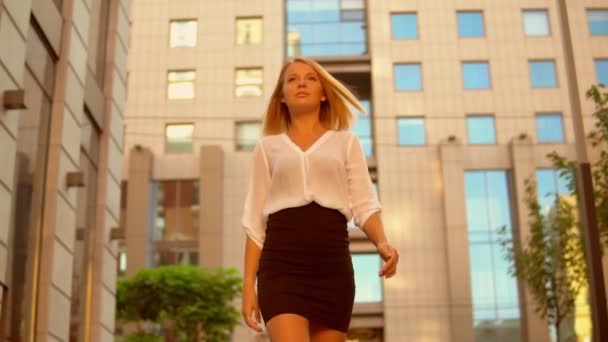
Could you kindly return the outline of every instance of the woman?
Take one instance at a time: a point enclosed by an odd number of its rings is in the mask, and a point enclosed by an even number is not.
[[[387,243],[380,215],[380,206],[369,175],[364,153],[358,137],[348,131],[353,115],[348,105],[364,111],[355,96],[314,61],[306,58],[296,58],[283,66],[267,110],[264,126],[264,136],[257,144],[253,153],[253,167],[244,210],[243,225],[247,235],[245,258],[245,272],[242,314],[248,326],[261,333],[260,310],[272,342],[322,342],[345,341],[353,306],[355,289],[353,268],[348,245],[347,222],[353,217],[374,244],[385,263],[378,274],[389,279],[395,274],[399,253]],[[255,289],[257,277],[257,296]]]

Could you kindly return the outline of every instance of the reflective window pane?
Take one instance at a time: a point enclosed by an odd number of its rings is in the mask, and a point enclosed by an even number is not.
[[[262,86],[263,84],[263,72],[262,68],[242,68],[236,69],[235,76],[235,94],[237,97],[256,96],[261,96],[263,92]]]
[[[465,89],[489,89],[490,85],[489,64],[486,62],[464,62],[462,66],[463,74],[463,83]]]
[[[421,64],[417,63],[412,64],[394,64],[394,79],[395,89],[398,91],[418,91],[422,90],[421,68]]]
[[[473,116],[468,116],[467,121],[468,142],[471,144],[492,144],[496,143],[495,125],[493,116],[486,116],[477,115]]]
[[[418,39],[418,28],[417,13],[395,13],[391,15],[392,39]]]
[[[537,138],[538,142],[564,142],[564,136],[562,119],[562,115],[559,113],[552,114],[536,114],[536,130]]]
[[[548,215],[551,210],[554,206],[556,196],[570,196],[570,191],[568,187],[568,180],[564,177],[561,176],[559,170],[549,169],[537,169],[536,172],[537,194],[538,200],[541,207],[541,213],[544,215]]]
[[[555,65],[555,61],[529,61],[530,78],[531,84],[533,88],[553,88],[557,87],[557,79]]]
[[[263,19],[260,17],[256,18],[236,18],[236,31],[237,29],[236,44],[239,45],[257,45],[262,43],[263,39]]]
[[[398,129],[399,145],[422,145],[426,144],[425,129],[425,125],[424,118],[420,117],[410,117],[406,118],[398,118]]]
[[[465,191],[466,209],[469,237],[469,247],[471,287],[474,326],[477,341],[520,341],[521,335],[518,288],[516,280],[508,274],[509,264],[505,261],[503,248],[498,241],[498,232],[501,227],[505,226],[510,229],[512,225],[511,221],[510,200],[507,175],[506,171],[466,171],[465,176]],[[482,234],[487,237],[481,239]]]
[[[364,99],[359,101],[364,108],[366,113],[356,112],[356,121],[354,125],[350,130],[357,135],[361,143],[366,156],[368,157],[373,155],[372,133],[371,128],[371,116],[372,118],[370,99]]]
[[[608,10],[588,10],[587,13],[588,24],[591,35],[608,35]]]
[[[458,24],[459,37],[482,37],[485,35],[484,26],[484,20],[482,12],[457,12]]]
[[[608,59],[597,59],[595,61],[596,79],[598,84],[603,84],[608,86]]]
[[[197,20],[176,20],[170,22],[170,47],[195,47],[197,40]]]
[[[171,124],[166,126],[166,138],[165,151],[168,153],[192,152],[193,146],[193,136],[194,124]]]
[[[170,71],[168,74],[168,99],[190,99],[194,98],[194,83],[196,75],[196,72],[192,70],[187,70],[183,71]]]
[[[526,36],[546,36],[550,35],[550,28],[548,14],[546,10],[525,10],[523,13],[524,29]]]
[[[156,214],[154,226],[154,240],[167,242],[174,241],[193,241],[198,240],[199,222],[199,182],[195,180],[165,180],[156,183]],[[166,243],[163,247],[169,247]]]
[[[288,57],[299,56],[329,56],[360,55],[367,54],[367,42],[365,8],[365,2],[358,0],[286,0],[287,13],[286,52]]]
[[[355,284],[356,288],[355,295],[355,303],[373,303],[382,302],[383,299],[381,278],[378,276],[381,266],[381,259],[378,254],[353,254],[352,259],[355,276]]]
[[[262,133],[262,125],[260,121],[256,122],[236,122],[236,150],[243,151],[251,151],[254,149],[257,142],[261,137]]]

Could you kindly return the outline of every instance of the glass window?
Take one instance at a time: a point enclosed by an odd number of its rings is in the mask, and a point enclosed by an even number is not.
[[[199,222],[199,182],[195,180],[167,180],[157,182],[156,203],[156,213],[153,236],[154,240],[161,241],[193,241],[198,240]]]
[[[197,40],[197,20],[175,20],[170,22],[170,47],[195,47]]]
[[[254,149],[257,142],[260,138],[262,134],[262,124],[258,121],[252,122],[236,122],[236,150],[241,151],[251,151]]]
[[[392,39],[418,39],[418,28],[417,13],[393,13],[391,15],[391,19]]]
[[[596,75],[597,83],[599,84],[603,84],[608,86],[608,59],[596,59],[595,62]]]
[[[366,113],[356,112],[356,122],[351,131],[356,134],[359,138],[366,156],[369,157],[373,155],[372,131],[371,130],[371,116],[372,118],[370,99],[363,99],[359,101],[365,110]]]
[[[236,27],[237,31],[236,36],[236,45],[260,45],[263,41],[263,19],[260,17],[253,18],[236,18]]]
[[[394,69],[395,89],[398,91],[418,91],[422,90],[421,68],[421,64],[416,63],[406,64],[395,64]]]
[[[286,0],[286,6],[287,12],[286,53],[288,57],[299,56],[328,56],[363,55],[367,54],[367,43],[365,2],[361,0]]]
[[[555,61],[530,61],[529,65],[531,84],[533,88],[553,88],[557,87],[557,79],[555,65]]]
[[[190,99],[194,98],[194,84],[196,73],[194,70],[186,70],[182,71],[172,71],[168,72],[168,99]]]
[[[262,86],[263,84],[263,68],[240,68],[236,69],[235,76],[235,93],[237,97],[256,96],[261,96],[263,92]]]
[[[457,13],[458,21],[458,28],[460,37],[483,37],[485,34],[484,25],[484,21],[483,12],[479,11],[463,11]]]
[[[486,62],[464,62],[462,67],[463,69],[463,83],[465,89],[489,89],[490,85],[489,64]]]
[[[546,10],[524,10],[523,13],[524,29],[526,36],[550,36],[550,28],[548,14]]]
[[[398,119],[398,133],[399,145],[422,145],[426,144],[425,129],[425,119],[422,117],[403,117]]]
[[[588,24],[591,35],[608,35],[608,10],[587,10],[587,14]]]
[[[192,152],[193,146],[193,136],[194,124],[170,124],[166,126],[166,139],[165,150],[167,153],[186,152]]]
[[[570,195],[570,191],[568,188],[568,180],[564,177],[560,177],[559,171],[552,169],[537,169],[536,172],[537,194],[538,200],[541,207],[541,213],[544,215],[548,215],[555,203],[555,196]]]
[[[562,117],[561,113],[549,113],[545,114],[536,114],[536,131],[538,142],[564,142],[564,135],[563,128]]]
[[[469,144],[492,144],[496,143],[495,124],[494,117],[490,115],[472,115],[467,118],[467,124],[468,140]]]
[[[381,267],[381,257],[377,254],[370,254],[356,253],[352,255],[353,266],[355,277],[355,284],[356,288],[355,295],[355,303],[373,303],[382,302],[383,299],[381,279],[378,275]]]
[[[507,263],[504,259],[503,248],[498,240],[498,231],[502,226],[512,227],[507,174],[505,171],[466,171],[465,176],[465,191],[467,222],[469,238],[469,245],[471,288],[474,326],[478,341],[488,341],[487,336],[501,336],[501,341],[521,341],[521,334],[518,290],[516,280],[509,275]]]

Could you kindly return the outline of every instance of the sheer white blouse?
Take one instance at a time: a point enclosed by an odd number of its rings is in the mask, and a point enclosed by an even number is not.
[[[349,222],[353,216],[356,224],[361,228],[372,214],[381,210],[381,206],[379,202],[369,174],[365,155],[358,137],[349,131],[336,131],[328,130],[304,152],[285,133],[263,137],[258,142],[253,152],[252,167],[242,220],[243,228],[248,236],[262,249],[265,238],[266,221],[269,215],[286,208],[303,206],[315,202],[324,207],[339,210]]]

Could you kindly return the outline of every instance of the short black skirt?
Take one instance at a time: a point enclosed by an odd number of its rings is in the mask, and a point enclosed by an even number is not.
[[[291,313],[300,315],[311,321],[335,330],[347,332],[350,322],[353,307],[355,292],[354,274],[350,252],[346,218],[338,210],[326,208],[312,201],[311,204],[301,207],[285,209],[270,215],[267,221],[266,236],[259,263],[257,288],[259,305],[264,321],[268,322],[278,314]]]

